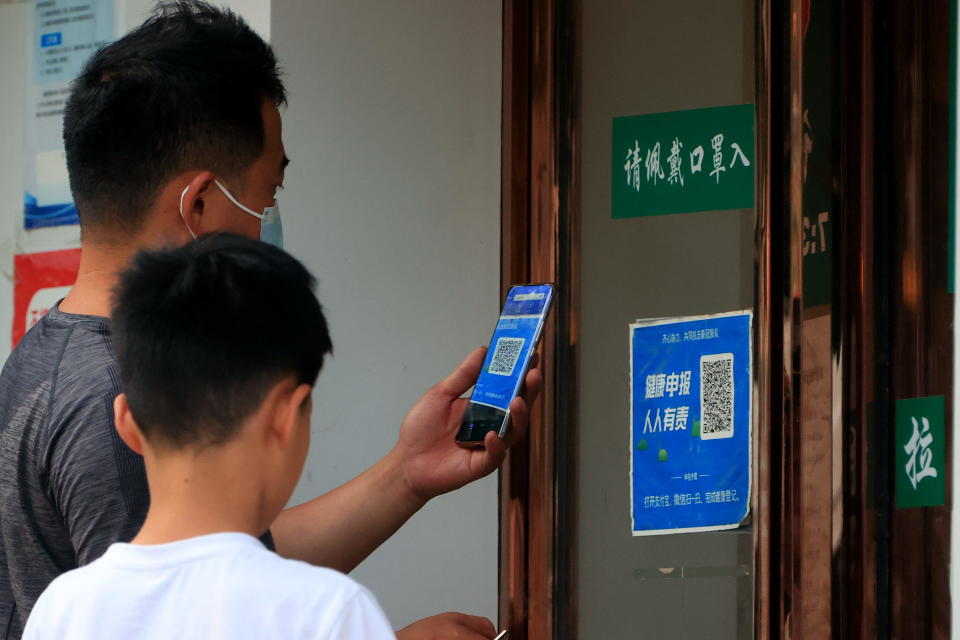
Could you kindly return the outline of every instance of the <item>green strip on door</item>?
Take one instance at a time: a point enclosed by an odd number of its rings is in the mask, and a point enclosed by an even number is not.
[[[945,413],[943,396],[896,400],[895,489],[895,508],[938,506],[945,504],[945,480],[946,474],[945,461],[944,419]]]
[[[612,218],[641,217],[677,213],[754,208],[755,140],[754,105],[747,104],[614,118],[612,128]]]

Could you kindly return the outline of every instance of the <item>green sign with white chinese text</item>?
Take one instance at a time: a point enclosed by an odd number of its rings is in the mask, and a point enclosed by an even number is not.
[[[839,3],[822,4],[822,10],[815,11],[806,17],[810,21],[804,29],[802,70],[803,102],[802,119],[803,133],[801,147],[802,205],[803,309],[831,305],[834,274],[833,254],[834,230],[842,214],[839,192],[840,177],[839,146],[840,101],[835,87],[841,86],[842,50],[838,36],[842,31],[836,27],[841,14]]]
[[[676,213],[754,208],[755,141],[754,105],[739,105],[614,118],[612,129],[612,218],[640,217]]]
[[[945,504],[945,481],[944,400],[943,396],[898,400],[896,404],[895,483],[895,507],[900,508],[936,506]]]

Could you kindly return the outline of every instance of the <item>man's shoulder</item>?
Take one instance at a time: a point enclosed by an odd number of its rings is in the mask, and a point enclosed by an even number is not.
[[[24,337],[11,354],[0,375],[0,385],[31,380],[47,382],[58,387],[66,385],[76,387],[79,392],[102,393],[104,381],[110,388],[114,384],[104,372],[109,368],[116,368],[116,360],[112,348],[108,321],[104,318],[99,321],[92,317],[83,317],[75,321],[70,320],[68,314],[51,312],[37,323]]]
[[[44,476],[49,471],[56,444],[65,430],[75,439],[89,437],[92,431],[112,432],[112,402],[120,389],[116,365],[109,342],[109,328],[107,324],[88,320],[71,322],[62,319],[66,314],[50,312],[29,331],[7,360],[0,375],[0,419],[6,427],[0,431],[7,447],[17,451],[30,450],[34,456],[28,460],[20,459],[19,464],[34,465]],[[110,428],[93,430],[75,428],[78,423],[90,424],[91,420]]]
[[[100,324],[85,322],[72,327],[64,340],[58,357],[57,388],[72,388],[75,393],[83,394],[86,389],[95,394],[119,388],[119,379],[115,372],[117,368],[116,356],[113,350],[109,328],[106,324]]]

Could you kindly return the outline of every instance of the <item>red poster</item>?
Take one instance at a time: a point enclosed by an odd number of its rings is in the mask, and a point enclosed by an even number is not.
[[[75,281],[80,261],[80,248],[14,255],[14,312],[12,328],[12,345],[14,348],[26,332],[42,318],[53,305],[67,293]]]

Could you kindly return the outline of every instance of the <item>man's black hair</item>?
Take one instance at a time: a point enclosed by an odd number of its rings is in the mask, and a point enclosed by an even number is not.
[[[134,30],[93,54],[74,83],[65,107],[64,142],[72,192],[83,228],[135,233],[163,185],[179,172],[194,169],[210,169],[235,183],[262,152],[265,136],[261,110],[265,100],[278,105],[285,104],[285,91],[272,48],[235,13],[198,1],[159,2],[152,16]]]
[[[208,234],[179,248],[139,252],[128,269],[122,272],[114,294],[112,314],[113,342],[119,364],[122,386],[134,417],[147,439],[177,448],[217,444],[230,440],[244,420],[255,412],[274,383],[293,375],[298,383],[314,385],[326,355],[332,348],[325,317],[313,292],[314,279],[302,264],[281,249],[259,241],[229,234]]]

